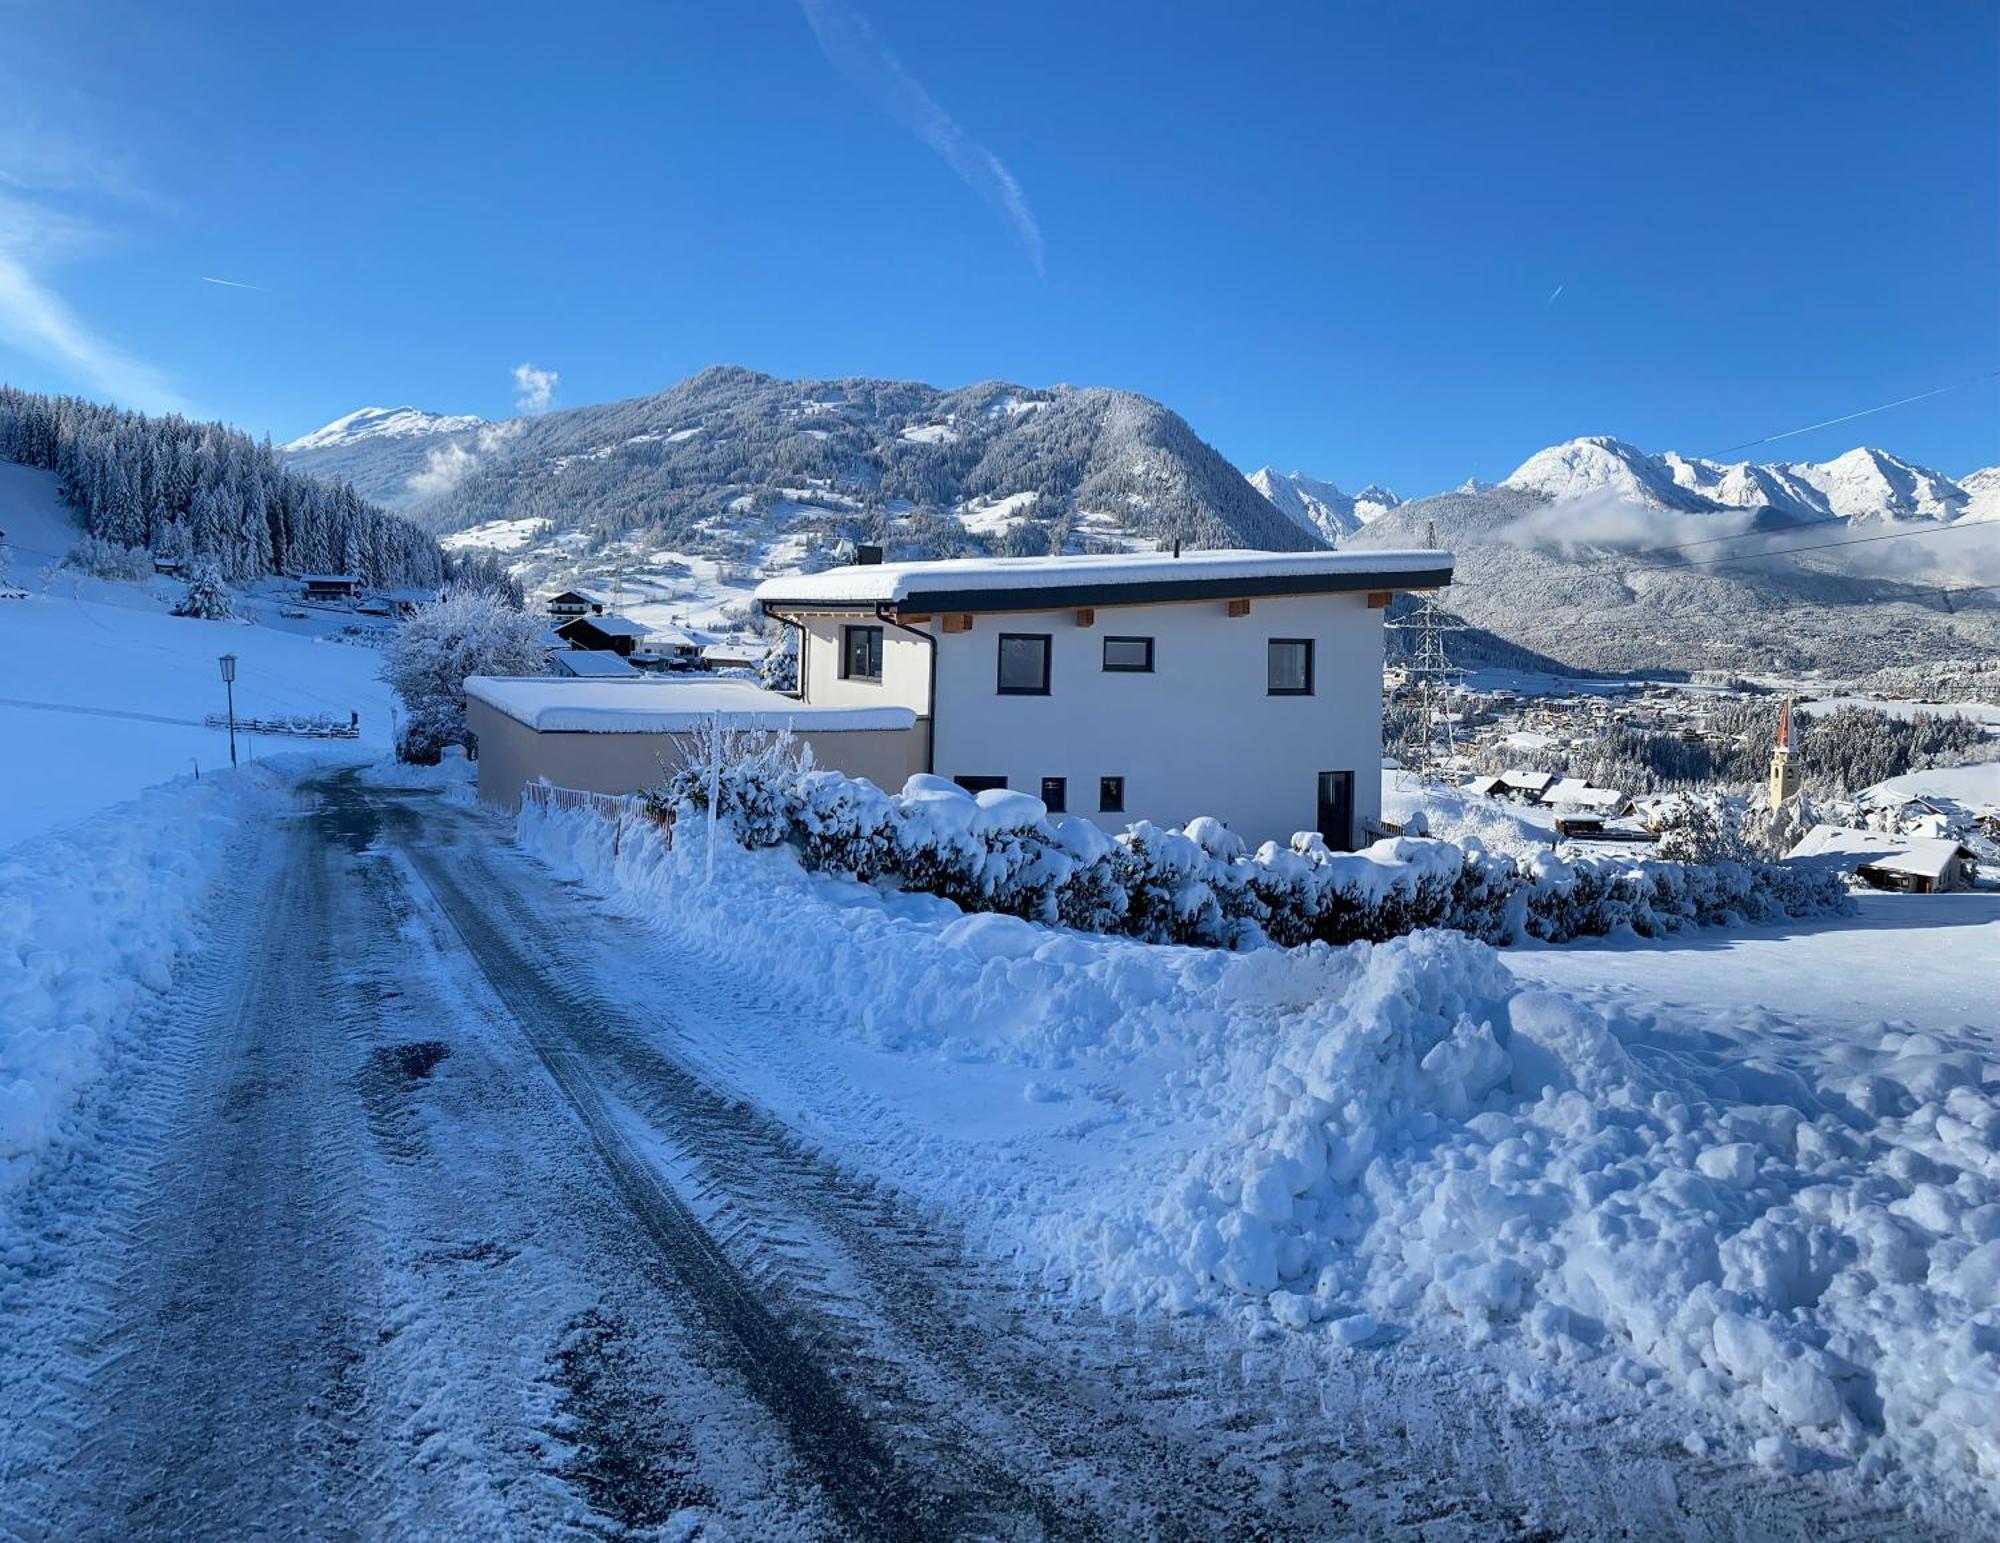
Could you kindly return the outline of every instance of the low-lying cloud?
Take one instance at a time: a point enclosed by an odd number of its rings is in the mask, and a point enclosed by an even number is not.
[[[512,373],[517,394],[515,407],[524,414],[536,415],[547,411],[552,404],[554,391],[560,375],[556,370],[539,368],[531,363],[524,362],[515,366]]]
[[[410,492],[419,499],[431,499],[454,490],[475,470],[483,458],[500,448],[520,432],[519,420],[481,426],[469,442],[458,439],[447,440],[427,448],[425,465],[409,477],[406,484]]]
[[[1606,490],[1546,505],[1514,521],[1498,534],[1502,541],[1596,567],[1609,574],[1654,567],[1685,566],[1689,571],[1746,576],[1786,569],[1958,590],[2000,585],[2000,522],[1916,522],[1848,525],[1840,520],[1758,529],[1757,511],[1729,509],[1700,513],[1666,511],[1642,505]]]

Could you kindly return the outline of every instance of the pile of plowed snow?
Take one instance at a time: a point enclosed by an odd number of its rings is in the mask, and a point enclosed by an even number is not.
[[[671,852],[642,823],[621,833],[596,815],[525,811],[522,844],[604,887],[694,947],[807,1003],[815,1021],[924,1060],[999,1060],[1066,1076],[1124,1077],[1120,1122],[1149,1122],[1162,1139],[1110,1148],[1088,1121],[1076,1125],[1068,1189],[1024,1186],[1017,1149],[969,1142],[931,1181],[938,1203],[995,1218],[1122,1310],[1183,1312],[1224,1308],[1349,1345],[1418,1319],[1455,1324],[1473,1340],[1501,1338],[1555,1361],[1594,1360],[1633,1384],[1676,1393],[1735,1416],[1773,1465],[1804,1464],[1815,1450],[1882,1472],[1907,1464],[1992,1489],[2000,1478],[2000,1070],[1977,1038],[1886,1031],[1809,1080],[1751,1048],[1698,1056],[1621,1035],[1621,1023],[1556,992],[1521,987],[1491,948],[1452,933],[1424,933],[1383,944],[1230,953],[1075,934],[802,872],[785,851],[748,854],[719,842],[711,878],[704,823],[687,819]]]
[[[177,958],[195,945],[194,918],[209,884],[231,857],[234,833],[247,808],[259,806],[273,778],[261,769],[166,784],[65,830],[0,851],[0,1197],[25,1178],[57,1137],[143,1002],[173,985]]]

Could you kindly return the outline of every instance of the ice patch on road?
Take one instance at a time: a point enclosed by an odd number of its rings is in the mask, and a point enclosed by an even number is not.
[[[965,1140],[928,1180],[935,1203],[992,1221],[1122,1311],[1236,1311],[1346,1347],[1416,1322],[1452,1325],[1470,1341],[1505,1340],[1557,1363],[1586,1361],[1625,1381],[1725,1411],[1780,1464],[1849,1460],[1868,1475],[1906,1469],[2000,1490],[2000,1069],[1981,1042],[1886,1030],[1833,1067],[1794,1068],[1753,1039],[1716,1055],[1672,1052],[1632,1020],[1517,981],[1487,945],[1436,932],[1380,944],[1231,953],[1069,933],[804,873],[784,850],[747,854],[724,840],[710,859],[704,823],[686,819],[670,852],[643,822],[526,810],[518,826],[523,845],[648,913],[690,946],[821,1009],[813,1019],[933,1066],[982,1061],[1018,1065],[1027,1075],[1011,1121],[1049,1120],[1057,1089],[1117,1084],[1116,1114],[1079,1119],[1032,1149],[1066,1171],[1050,1184],[1022,1183],[1023,1143]]]

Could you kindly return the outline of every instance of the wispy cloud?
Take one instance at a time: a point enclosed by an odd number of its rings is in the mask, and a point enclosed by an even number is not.
[[[250,283],[209,276],[200,276],[203,283],[222,287],[263,293],[268,291],[262,286]]]
[[[125,351],[90,327],[44,277],[46,268],[88,236],[88,228],[60,213],[26,200],[0,197],[0,337],[18,350],[73,373],[117,401],[152,411],[178,410],[186,405],[159,370]]]
[[[994,153],[968,135],[877,36],[868,20],[840,0],[799,0],[803,12],[829,62],[901,124],[935,151],[967,185],[1007,219],[1024,245],[1038,276],[1045,275],[1043,235],[1018,181]]]
[[[99,146],[65,129],[66,124],[93,121],[90,99],[70,91],[60,112],[50,108],[48,82],[17,55],[0,66],[0,339],[124,404],[151,410],[176,410],[186,405],[158,368],[136,357],[89,325],[57,287],[52,276],[68,258],[107,239],[102,227],[77,207],[160,208],[133,172],[127,153]]]
[[[515,366],[512,373],[517,394],[516,405],[521,412],[528,414],[540,414],[550,407],[559,377],[558,371],[539,368],[530,363],[525,362]]]

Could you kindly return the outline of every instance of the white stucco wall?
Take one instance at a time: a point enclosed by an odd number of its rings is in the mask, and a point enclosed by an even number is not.
[[[1093,626],[1080,627],[1075,610],[977,615],[970,632],[943,634],[936,619],[920,625],[938,638],[935,770],[942,776],[1004,776],[1011,788],[1038,794],[1044,776],[1067,778],[1069,809],[1114,830],[1140,818],[1173,825],[1210,814],[1253,843],[1316,828],[1319,772],[1353,772],[1355,823],[1379,818],[1380,710],[1383,611],[1369,609],[1362,593],[1255,599],[1247,616],[1231,618],[1225,601],[1096,609]],[[809,619],[807,701],[834,704],[892,702],[925,711],[928,685],[927,646],[891,628],[885,630],[884,678],[880,685],[839,679],[839,620]],[[997,689],[998,636],[1002,633],[1048,633],[1052,638],[1050,696],[1001,695]],[[1266,644],[1279,637],[1315,640],[1314,695],[1272,698],[1266,691]],[[1106,673],[1101,666],[1105,635],[1154,637],[1154,673]],[[1125,812],[1099,813],[1098,783],[1107,774],[1126,778]]]
[[[850,625],[878,625],[865,615],[843,617],[815,616],[801,618],[806,630],[803,659],[806,700],[815,705],[849,706],[899,705],[925,713],[929,681],[928,645],[898,627],[883,622],[883,672],[880,680],[843,679],[840,671],[843,628]]]

